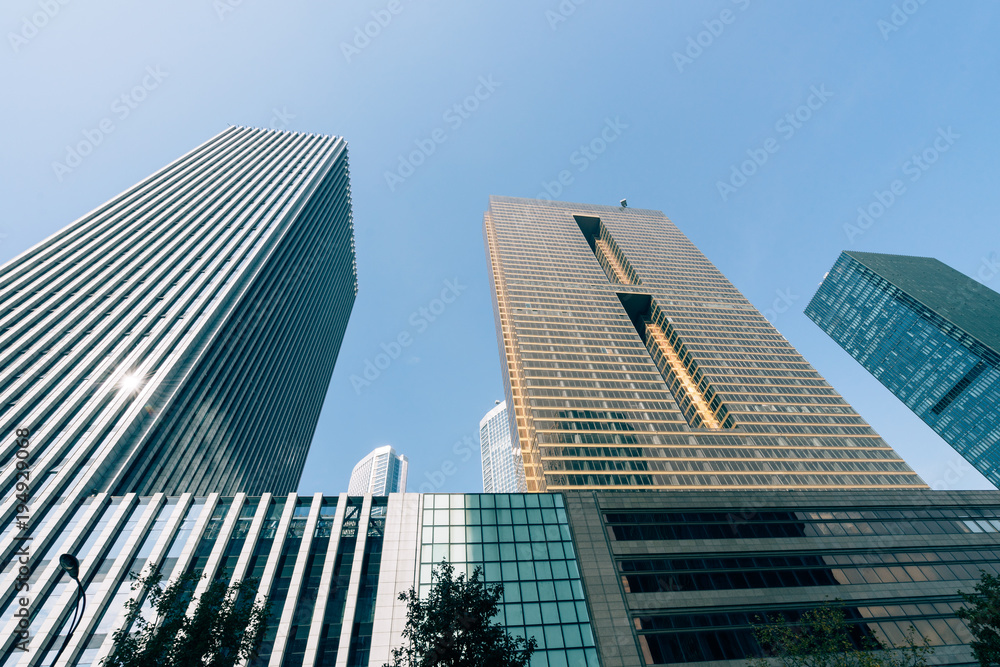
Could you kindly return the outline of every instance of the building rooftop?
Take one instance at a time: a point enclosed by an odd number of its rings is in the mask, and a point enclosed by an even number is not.
[[[978,340],[1000,355],[1000,294],[934,258],[851,251],[844,251],[847,255],[868,268],[911,297]]]

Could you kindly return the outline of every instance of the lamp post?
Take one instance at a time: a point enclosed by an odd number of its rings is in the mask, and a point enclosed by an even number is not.
[[[79,579],[79,562],[77,558],[71,554],[66,553],[59,556],[59,564],[62,570],[66,572],[77,584],[77,593],[73,618],[72,618],[67,636],[51,664],[54,667],[62,653],[65,649],[82,619],[86,606],[86,598],[85,591]]]

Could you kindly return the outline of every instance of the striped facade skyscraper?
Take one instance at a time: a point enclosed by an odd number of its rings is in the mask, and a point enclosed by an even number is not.
[[[95,493],[289,493],[297,486],[357,290],[346,142],[338,137],[231,127],[0,267],[0,420],[3,500],[0,560],[8,561],[20,525],[29,526],[35,550],[47,547],[61,531],[64,509]],[[16,451],[24,451],[30,477],[26,513],[12,490],[20,479]],[[30,513],[23,525],[13,518]],[[18,441],[17,429],[30,435]]]
[[[519,493],[525,491],[525,479],[520,450],[514,448],[506,402],[498,401],[496,406],[485,415],[480,422],[480,439],[484,493]]]
[[[391,493],[405,493],[406,487],[408,461],[407,457],[399,454],[390,446],[386,445],[375,449],[359,461],[352,470],[348,493],[352,495],[360,495],[371,494],[377,496],[385,496]]]
[[[927,488],[923,482],[880,437],[690,241],[660,211],[492,196],[483,223],[506,396],[516,430],[512,435],[522,452],[528,492],[591,488]]]

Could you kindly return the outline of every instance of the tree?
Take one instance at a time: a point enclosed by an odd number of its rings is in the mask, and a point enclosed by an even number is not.
[[[481,580],[482,570],[477,566],[469,578],[462,574],[455,578],[453,567],[445,561],[435,568],[431,591],[426,600],[421,600],[414,588],[399,595],[399,600],[407,602],[407,620],[402,634],[407,644],[392,650],[392,662],[383,667],[526,667],[537,645],[535,638],[512,637],[502,626],[491,621],[498,613],[504,587],[500,584],[489,585]]]
[[[194,588],[201,576],[185,575],[162,588],[159,572],[136,578],[131,587],[137,593],[127,602],[125,624],[113,634],[114,645],[111,652],[101,663],[103,667],[189,667],[195,665],[210,667],[232,667],[239,661],[245,661],[255,656],[262,640],[270,613],[270,604],[255,604],[256,582],[252,580],[241,581],[230,588],[225,581],[213,581],[198,599],[193,615],[188,616],[187,612]],[[157,616],[151,623],[141,614],[146,601]]]
[[[1000,578],[983,571],[980,581],[975,587],[975,593],[969,594],[959,591],[964,601],[971,606],[957,610],[956,615],[967,622],[974,639],[970,644],[975,658],[984,667],[988,667],[1000,664]]]
[[[755,639],[768,653],[768,657],[751,659],[748,663],[751,667],[770,667],[776,665],[783,667],[924,667],[934,650],[926,637],[918,644],[915,639],[915,629],[911,626],[907,633],[902,647],[887,646],[875,637],[848,623],[840,601],[805,611],[797,622],[789,623],[783,616],[774,616],[767,622],[752,624]]]

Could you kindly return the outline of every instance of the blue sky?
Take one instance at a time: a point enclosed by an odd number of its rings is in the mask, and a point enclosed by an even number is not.
[[[878,0],[808,3],[717,0],[709,2],[614,2],[591,0],[479,2],[194,0],[158,3],[6,0],[0,10],[3,150],[0,154],[0,260],[6,261],[233,123],[341,135],[350,145],[360,290],[299,491],[345,491],[352,465],[373,447],[390,443],[410,458],[409,490],[481,491],[477,422],[503,394],[481,231],[489,194],[530,197],[556,189],[560,171],[571,172],[557,199],[613,205],[625,196],[632,206],[663,210],[930,484],[939,488],[991,488],[987,482],[801,313],[842,249],[933,256],[997,290],[1000,282],[998,87],[1000,4]],[[404,332],[413,340],[367,387],[350,380]],[[420,313],[447,289],[457,296],[432,321]],[[66,149],[83,141],[93,145],[89,154],[73,158]],[[594,140],[613,127],[602,153]],[[858,224],[859,206],[873,217]]]

